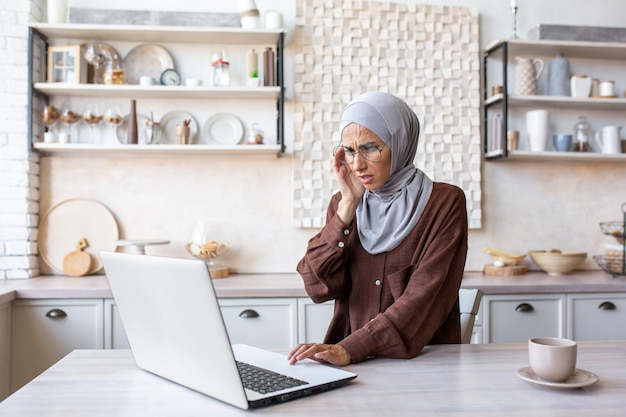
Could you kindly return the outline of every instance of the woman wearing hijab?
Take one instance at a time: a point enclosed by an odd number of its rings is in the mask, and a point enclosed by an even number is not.
[[[307,358],[336,365],[357,363],[371,357],[410,358],[417,356],[426,344],[461,343],[458,295],[467,252],[467,219],[464,193],[457,186],[433,181],[413,165],[420,131],[419,120],[406,102],[390,94],[379,92],[364,93],[345,107],[340,121],[341,143],[335,150],[332,167],[339,185],[339,191],[332,197],[327,210],[326,223],[319,233],[310,239],[305,255],[297,267],[309,296],[316,303],[335,300],[334,313],[323,343],[307,343],[296,346],[288,356],[291,364]]]

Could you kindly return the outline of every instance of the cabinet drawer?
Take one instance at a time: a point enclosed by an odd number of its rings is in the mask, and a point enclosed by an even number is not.
[[[493,295],[483,297],[485,310],[483,330],[486,343],[493,343],[526,342],[530,337],[539,336],[565,337],[565,296],[561,294],[550,295],[542,294],[527,295]]]
[[[242,343],[266,349],[289,349],[297,344],[297,300],[293,298],[277,299],[223,299],[219,301],[222,313],[229,335],[231,343]]]
[[[311,299],[307,298],[298,298],[299,343],[307,343],[322,342],[324,338],[333,315],[334,307],[334,301],[329,301],[319,304],[314,303]]]
[[[31,380],[70,352],[76,349],[100,349],[104,348],[103,339],[103,299],[71,299],[53,300],[39,299],[37,300],[17,300],[13,301],[11,318],[12,322],[11,337],[12,354],[11,367],[11,388],[13,392]]]
[[[570,313],[568,316],[568,336],[575,340],[626,340],[626,295],[618,294],[599,294],[574,294],[569,296],[568,301],[568,306]]]

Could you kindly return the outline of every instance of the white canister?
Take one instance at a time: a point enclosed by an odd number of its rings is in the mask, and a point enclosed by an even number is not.
[[[604,97],[611,98],[615,97],[614,82],[615,81],[603,81],[599,83],[598,91],[600,97]]]
[[[577,74],[570,77],[570,84],[571,96],[575,98],[586,98],[590,96],[592,83],[592,79],[585,75]]]
[[[260,28],[260,12],[256,9],[248,10],[240,13],[240,19],[242,28],[247,29],[255,29]]]
[[[275,10],[271,10],[266,12],[265,17],[265,27],[268,29],[281,29],[284,27],[283,16],[281,13]]]
[[[530,151],[541,152],[546,150],[549,136],[549,110],[538,109],[529,111],[526,113],[527,135],[528,133],[529,147]]]
[[[67,23],[68,13],[68,0],[47,0],[47,11],[48,23],[56,24],[60,24]]]

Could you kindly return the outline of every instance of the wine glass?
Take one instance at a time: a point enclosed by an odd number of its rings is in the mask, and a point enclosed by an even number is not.
[[[46,131],[44,134],[44,142],[54,142],[54,136],[53,127],[57,122],[60,116],[59,111],[53,104],[49,104],[44,107],[41,114],[42,121],[46,127]]]
[[[121,114],[120,107],[117,105],[109,105],[103,117],[104,122],[111,126],[111,143],[120,144],[119,138],[117,136],[117,129],[123,122],[124,118]]]
[[[96,126],[101,123],[103,117],[100,112],[98,105],[93,103],[87,105],[82,113],[82,120],[90,127],[91,133],[91,143],[97,143],[96,136]]]
[[[96,43],[92,40],[87,43],[86,49],[84,54],[84,58],[88,64],[94,65],[94,84],[99,84],[101,80],[100,67],[105,61],[105,56],[101,52]]]
[[[60,120],[63,125],[67,130],[67,135],[63,141],[60,135],[58,140],[61,142],[69,142],[71,141],[73,126],[81,120],[81,115],[77,113],[70,109],[68,105],[63,105],[61,111]]]

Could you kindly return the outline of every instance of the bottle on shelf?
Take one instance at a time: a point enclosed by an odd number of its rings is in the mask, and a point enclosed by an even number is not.
[[[128,124],[127,133],[127,144],[138,144],[138,128],[136,108],[136,100],[132,99],[131,102],[131,106]]]
[[[585,116],[579,116],[577,122],[574,127],[574,138],[572,147],[572,151],[581,152],[590,152],[590,147],[589,143],[592,133],[591,126],[587,121]]]
[[[263,58],[264,86],[276,86],[275,67],[275,56],[274,52],[271,47],[267,47],[263,54]]]

